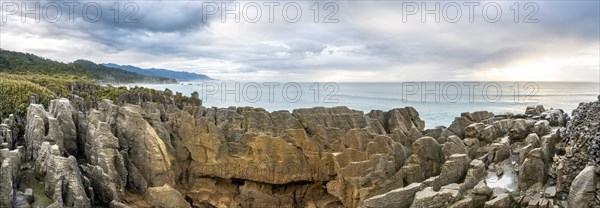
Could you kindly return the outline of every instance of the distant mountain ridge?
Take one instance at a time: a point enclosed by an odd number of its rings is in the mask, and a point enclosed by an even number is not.
[[[33,54],[11,51],[0,49],[0,72],[9,73],[36,73],[50,75],[55,75],[62,74],[88,78],[101,83],[177,83],[176,79],[157,76],[149,76],[116,68],[108,67],[85,60],[79,60],[69,63],[64,63],[41,57]]]
[[[148,76],[152,76],[170,78],[175,79],[179,81],[200,80],[213,80],[213,79],[203,74],[200,74],[188,72],[175,71],[166,69],[152,68],[146,69],[134,66],[128,65],[121,65],[110,63],[106,64],[101,64],[107,67],[116,68],[131,72]]]

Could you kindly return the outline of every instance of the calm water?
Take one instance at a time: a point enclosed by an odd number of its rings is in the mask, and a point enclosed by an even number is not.
[[[336,106],[345,106],[366,112],[375,109],[387,110],[400,107],[411,106],[416,108],[426,123],[427,129],[441,125],[448,126],[456,116],[460,116],[460,112],[469,112],[485,110],[498,114],[506,112],[523,113],[527,106],[542,105],[547,108],[559,108],[570,114],[573,109],[577,107],[580,102],[590,102],[596,100],[600,90],[599,83],[536,82],[414,82],[392,83],[335,83],[249,82],[211,81],[209,82],[188,82],[177,84],[144,84],[140,86],[161,90],[168,89],[188,95],[195,91],[199,93],[205,106],[227,107],[232,106],[245,106],[260,107],[269,111],[282,110],[289,110],[319,106],[331,107]]]

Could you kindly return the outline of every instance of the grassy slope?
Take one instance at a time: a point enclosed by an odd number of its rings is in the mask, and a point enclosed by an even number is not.
[[[100,83],[111,83],[116,80],[125,81],[135,80],[140,81],[170,81],[170,79],[144,76],[118,69],[114,69],[106,67],[82,60],[67,64],[39,57],[34,55],[8,51],[0,49],[0,114],[5,117],[13,113],[22,114],[27,112],[29,97],[33,94],[38,95],[40,103],[47,107],[51,99],[76,95],[85,100],[94,102],[104,99],[108,99],[114,102],[127,102],[128,97],[135,97],[140,95],[161,97],[164,101],[172,99],[175,103],[182,103],[191,102],[200,103],[197,97],[192,99],[179,93],[174,95],[170,90],[161,91],[140,87],[127,88],[123,87],[113,87],[109,85],[100,85]],[[110,81],[106,76],[115,78]]]

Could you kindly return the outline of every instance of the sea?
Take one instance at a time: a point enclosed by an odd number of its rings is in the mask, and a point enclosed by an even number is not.
[[[174,92],[179,92],[188,96],[196,91],[203,102],[203,106],[225,108],[233,106],[238,107],[248,106],[262,108],[268,111],[290,110],[301,108],[344,106],[367,113],[374,109],[385,111],[408,106],[414,107],[419,113],[421,119],[425,121],[426,128],[433,128],[437,126],[449,126],[455,118],[463,112],[489,111],[495,114],[512,113],[516,114],[523,113],[528,106],[542,105],[547,109],[562,109],[569,114],[582,102],[591,102],[597,100],[600,93],[600,84],[583,82],[404,82],[382,83],[316,82],[247,82],[211,80],[209,81],[191,81],[174,84],[132,84],[127,87],[140,86],[160,90],[169,89]]]

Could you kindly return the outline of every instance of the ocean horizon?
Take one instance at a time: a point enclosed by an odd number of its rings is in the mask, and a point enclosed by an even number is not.
[[[449,126],[455,117],[460,117],[461,112],[489,111],[497,115],[506,113],[523,114],[528,106],[542,105],[547,109],[560,109],[569,114],[582,102],[593,102],[600,93],[599,83],[589,82],[541,82],[537,81],[503,82],[392,82],[253,82],[247,81],[241,82],[231,81],[211,80],[209,81],[199,81],[181,82],[177,84],[131,84],[127,87],[141,86],[159,90],[169,89],[174,92],[180,92],[184,95],[189,95],[194,92],[198,92],[203,102],[203,106],[223,108],[232,107],[251,107],[262,108],[268,111],[289,110],[303,108],[344,106],[367,113],[372,110],[387,110],[409,106],[414,107],[425,122],[426,128],[433,128],[437,126]]]

